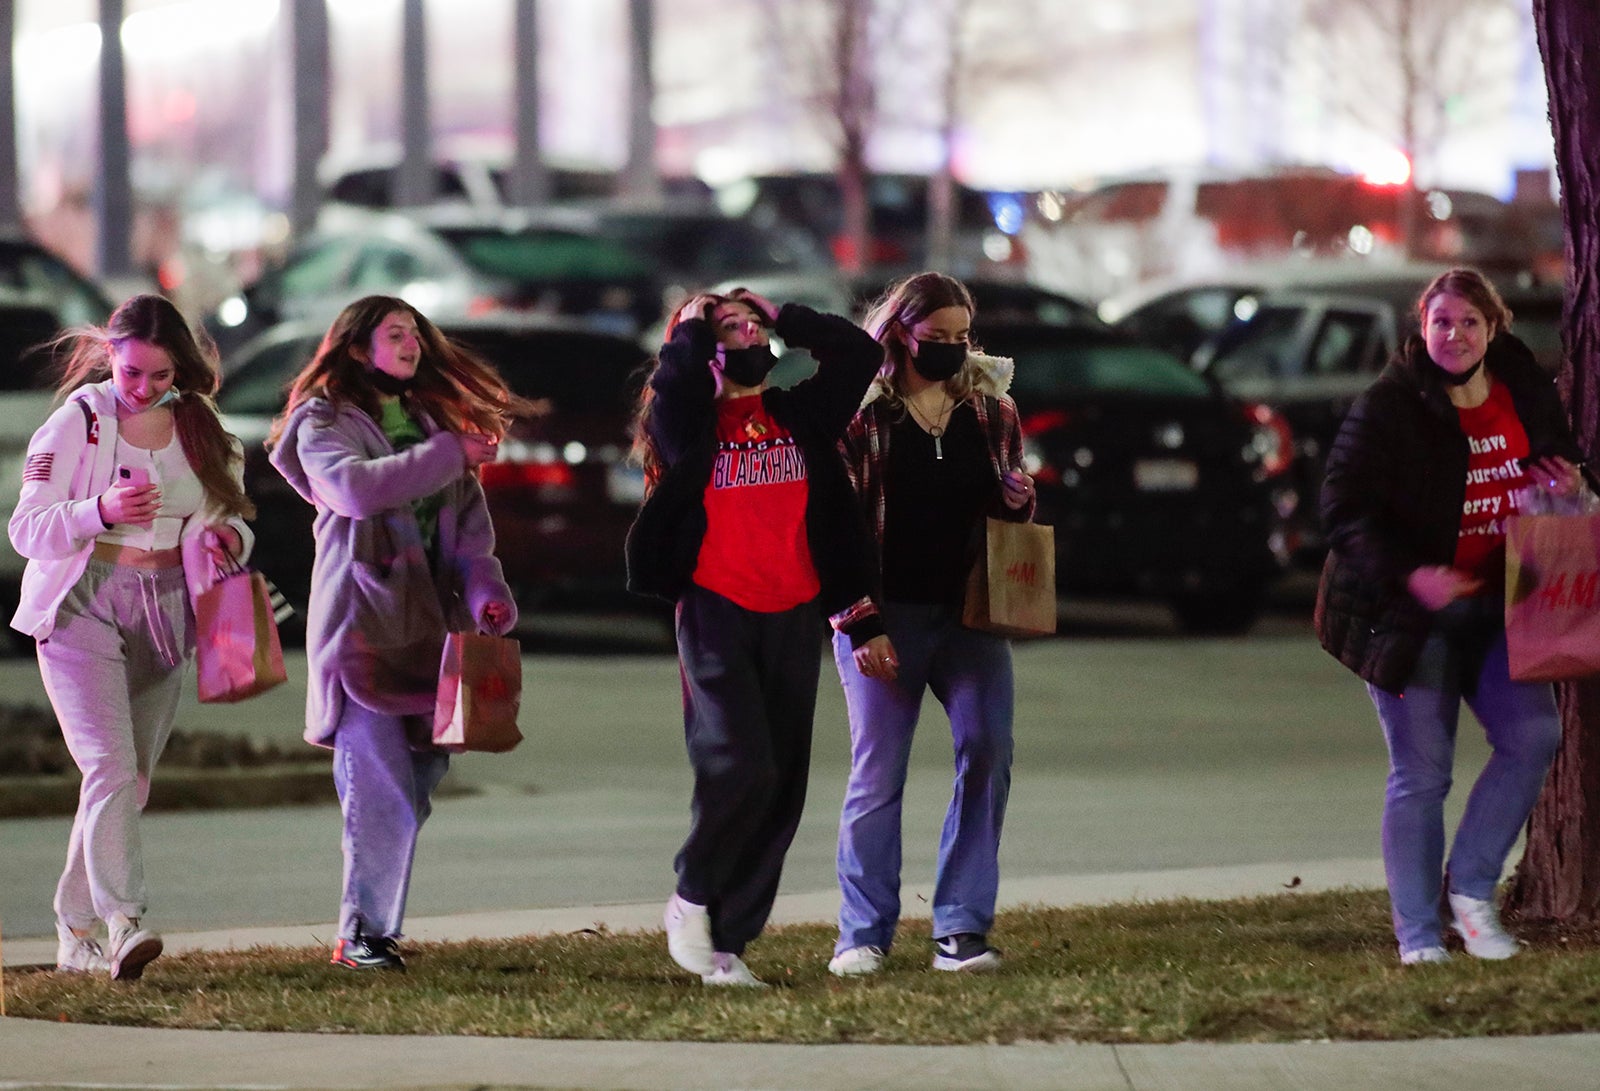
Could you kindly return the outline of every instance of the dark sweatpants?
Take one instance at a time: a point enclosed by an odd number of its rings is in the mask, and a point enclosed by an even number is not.
[[[678,602],[676,628],[683,688],[686,745],[694,775],[691,830],[676,859],[677,892],[684,900],[708,906],[714,949],[740,955],[764,927],[776,895],[784,859],[798,825],[805,800],[822,645],[819,613],[814,601],[779,613],[754,613],[705,588],[692,586]]]

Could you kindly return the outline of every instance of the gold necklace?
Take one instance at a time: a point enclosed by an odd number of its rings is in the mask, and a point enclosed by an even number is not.
[[[912,398],[907,397],[906,402],[915,417],[933,439],[936,460],[942,460],[942,438],[946,428],[937,422],[946,419],[946,415],[953,407],[954,403],[946,390],[941,389],[943,403],[939,412],[930,420],[921,410]]]

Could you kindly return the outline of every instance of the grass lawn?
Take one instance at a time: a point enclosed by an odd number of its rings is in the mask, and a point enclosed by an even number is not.
[[[1014,910],[1001,915],[991,938],[1006,954],[1000,972],[968,975],[932,972],[927,922],[907,923],[882,975],[841,981],[825,971],[835,931],[826,924],[772,928],[746,952],[751,968],[774,989],[707,989],[669,962],[661,933],[578,933],[508,940],[407,945],[408,974],[357,973],[329,966],[326,950],[275,948],[162,957],[134,984],[45,972],[6,975],[7,1009],[12,1016],[125,1025],[247,1030],[759,1042],[935,1044],[1069,1039],[1100,1042],[1277,1041],[1308,1039],[1393,1039],[1595,1031],[1600,1028],[1600,934],[1514,926],[1530,947],[1509,962],[1481,962],[1458,952],[1449,964],[1401,968],[1392,945],[1386,896],[1380,891],[1341,891],[1218,902],[1183,901],[1091,908]]]

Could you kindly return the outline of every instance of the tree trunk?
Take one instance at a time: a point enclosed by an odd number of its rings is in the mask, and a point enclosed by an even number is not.
[[[1600,466],[1600,313],[1600,131],[1600,22],[1594,18],[1593,0],[1533,0],[1533,15],[1546,73],[1557,165],[1563,198],[1567,278],[1564,325],[1565,358],[1560,382],[1577,437],[1591,467]],[[1561,751],[1529,824],[1526,851],[1514,877],[1506,908],[1525,918],[1552,919],[1574,924],[1600,924],[1600,731],[1600,680],[1560,685],[1558,695],[1563,731]]]
[[[835,257],[840,268],[847,273],[860,273],[872,262],[870,210],[867,189],[866,146],[876,106],[869,42],[871,7],[869,0],[843,0],[836,10],[837,22],[834,29],[835,53],[839,66],[835,106],[840,135],[837,174],[841,199],[842,233],[835,241]]]

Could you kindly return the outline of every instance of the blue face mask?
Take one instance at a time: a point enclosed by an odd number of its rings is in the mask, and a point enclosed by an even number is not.
[[[155,403],[143,410],[137,410],[124,401],[121,392],[113,385],[118,402],[131,413],[136,412],[143,412],[175,402],[180,397],[176,388],[169,388]]]

